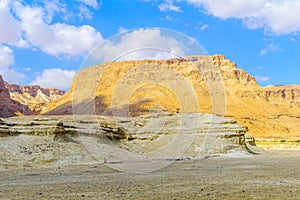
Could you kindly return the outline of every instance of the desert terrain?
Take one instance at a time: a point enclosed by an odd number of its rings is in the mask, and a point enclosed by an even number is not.
[[[265,150],[256,146],[254,141],[246,135],[248,129],[237,124],[236,121],[207,114],[188,114],[154,113],[150,116],[141,116],[129,119],[123,117],[115,118],[104,116],[44,116],[18,117],[2,119],[0,127],[1,136],[0,148],[1,152],[0,185],[0,199],[7,199],[178,199],[299,199],[300,185],[299,150]],[[172,141],[166,148],[161,146],[168,144],[165,140]],[[182,129],[187,133],[182,135]],[[173,132],[179,130],[178,134]]]
[[[111,62],[84,68],[75,76],[68,92],[50,88],[46,89],[39,86],[20,86],[7,83],[0,77],[0,113],[1,117],[0,122],[0,199],[235,199],[299,199],[300,186],[299,155],[300,135],[298,127],[300,110],[299,103],[300,90],[298,85],[260,87],[252,76],[221,55],[212,56],[194,56],[178,59]],[[156,72],[162,76],[155,76]]]
[[[33,167],[24,167],[23,169],[3,171],[0,172],[0,198],[3,199],[288,199],[299,199],[300,188],[299,151],[267,151],[259,155],[237,156],[227,156],[209,157],[197,160],[175,161],[166,167],[150,173],[129,173],[115,170],[102,164],[73,165],[69,166],[37,169]]]
[[[300,200],[300,47],[300,0],[144,0],[0,0],[0,200],[72,199],[132,199],[136,200],[151,199],[195,199],[236,200],[251,199]]]

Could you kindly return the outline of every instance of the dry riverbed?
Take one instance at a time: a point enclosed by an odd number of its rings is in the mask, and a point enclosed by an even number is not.
[[[229,155],[213,157],[208,157],[196,160],[187,160],[175,161],[170,165],[160,170],[149,173],[142,173],[138,174],[116,171],[102,164],[93,164],[44,168],[25,167],[24,169],[5,170],[0,172],[0,199],[299,199],[300,191],[300,151],[276,151],[272,150],[259,155],[252,155],[240,157],[233,155]]]

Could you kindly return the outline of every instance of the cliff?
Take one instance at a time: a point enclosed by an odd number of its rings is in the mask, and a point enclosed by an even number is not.
[[[241,124],[249,127],[249,133],[259,139],[300,139],[300,133],[298,127],[300,120],[300,104],[299,100],[300,86],[276,86],[263,88],[258,85],[255,78],[242,69],[237,68],[236,64],[226,59],[222,54],[212,56],[194,56],[178,59],[126,61],[106,63],[83,69],[74,77],[70,92],[63,96],[60,100],[48,105],[44,113],[49,115],[58,114],[92,114],[122,116],[135,116],[151,112],[163,111],[174,112],[196,112],[213,113],[233,118]]]
[[[199,159],[222,154],[230,154],[248,155],[252,153],[245,141],[245,134],[248,128],[238,125],[235,120],[218,117],[210,114],[194,113],[177,114],[165,113],[154,114],[136,117],[129,119],[103,116],[90,116],[86,115],[82,116],[31,116],[12,118],[0,120],[0,170],[4,169],[8,167],[15,168],[26,166],[36,166],[34,167],[94,163],[92,164],[101,163],[121,171],[138,172],[150,172],[165,167],[175,160],[194,159]],[[74,121],[74,117],[78,119]]]
[[[15,84],[13,84],[5,83],[5,86],[8,90],[10,98],[15,101],[20,103],[21,104],[28,106],[30,110],[34,113],[39,113],[43,111],[46,104],[55,101],[65,94],[65,91],[59,90],[60,89],[48,88],[43,88],[37,85],[20,86]]]
[[[11,99],[10,96],[8,89],[5,87],[5,83],[0,74],[0,117],[9,117],[26,114],[32,114],[31,110],[25,105],[23,105],[20,103]]]

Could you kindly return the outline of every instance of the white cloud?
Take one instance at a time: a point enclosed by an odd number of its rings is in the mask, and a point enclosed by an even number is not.
[[[239,0],[221,0],[223,1],[217,0],[188,0],[189,3],[201,7],[203,7],[207,13],[223,19],[234,17],[235,18],[241,18],[258,15],[260,11],[261,8],[264,7],[265,0],[253,0],[249,1]]]
[[[267,52],[267,50],[265,49],[261,49],[259,53],[260,56],[264,56]]]
[[[22,39],[21,31],[22,31],[20,22],[16,20],[10,11],[10,7],[11,5],[9,0],[4,0],[0,1],[0,25],[1,29],[0,34],[0,44],[4,43],[21,47],[25,47],[29,45]]]
[[[76,0],[83,3],[94,8],[95,9],[97,9],[99,5],[97,0]]]
[[[78,16],[82,19],[86,18],[87,19],[92,19],[92,13],[86,6],[80,5],[79,8],[79,12]]]
[[[124,33],[128,31],[129,30],[121,26],[119,26],[118,29],[118,33],[120,34]]]
[[[69,56],[77,56],[89,51],[102,41],[103,39],[100,33],[98,32],[92,27],[88,25],[79,26],[79,27],[74,26],[63,23],[47,24],[45,20],[45,12],[42,7],[37,7],[23,6],[20,2],[17,6],[17,13],[21,20],[22,27],[30,44],[39,48],[43,51],[49,54],[56,56],[63,54]]]
[[[54,68],[52,69],[44,69],[44,70],[41,75],[37,77],[34,81],[31,82],[32,85],[39,85],[46,88],[52,88],[67,89],[70,87],[72,80],[76,73],[76,71],[72,70],[65,70],[58,68]]]
[[[18,84],[22,83],[22,82],[25,78],[26,77],[25,74],[20,73],[15,70],[11,68],[0,68],[0,74],[2,75],[3,79],[9,83],[14,84]]]
[[[266,54],[268,53],[266,52],[275,51],[276,51],[280,48],[272,43],[274,42],[270,42],[266,47],[260,50],[259,55],[262,56]]]
[[[232,18],[237,18],[243,20],[244,24],[249,28],[253,29],[260,28],[264,28],[267,33],[273,33],[278,35],[283,34],[289,34],[294,33],[300,31],[300,21],[299,19],[300,1],[294,0],[284,0],[280,1],[274,0],[253,0],[249,1],[239,0],[221,0],[223,1],[215,0],[188,0],[189,3],[201,8],[207,13],[219,18],[225,19]]]
[[[50,0],[52,1],[46,0],[42,0],[43,5],[43,9],[44,9],[46,14],[45,17],[45,21],[50,24],[53,18],[54,17],[58,17],[65,21],[67,21],[71,19],[71,18],[75,18],[79,17],[81,20],[84,19],[92,19],[93,15],[92,9],[96,9],[98,7],[98,3],[96,0],[95,2],[91,1],[78,0],[79,4],[74,10],[74,8],[70,8],[70,4],[68,5],[65,0]]]
[[[159,29],[139,29],[122,35],[118,42],[112,41],[107,41],[103,47],[99,48],[93,53],[92,57],[96,59],[102,59],[105,61],[111,61],[116,59],[121,60],[130,60],[153,59],[165,59],[169,58],[174,57],[184,56],[184,47],[182,43],[174,38],[170,36],[163,35]]]
[[[174,19],[169,15],[167,15],[165,19],[169,21],[172,21]]]
[[[44,9],[46,13],[45,17],[45,21],[48,23],[50,23],[55,15],[59,13],[60,14],[67,14],[68,11],[67,6],[64,2],[62,2],[59,0],[53,0],[49,1],[45,0],[43,1],[44,5]]]
[[[79,55],[84,52],[88,52],[103,40],[103,39],[100,33],[96,31],[93,27],[86,25],[81,26],[77,27],[70,25],[58,23],[50,26],[53,35],[52,36],[54,39],[53,44],[50,40],[48,44],[44,42],[41,44],[37,44],[42,46],[45,52],[53,55],[57,55],[62,53],[73,56]]]
[[[7,46],[0,46],[0,66],[1,70],[3,68],[7,68],[14,64],[14,59],[13,50]]]
[[[0,73],[3,77],[4,80],[10,83],[18,83],[22,81],[24,79],[25,75],[17,72],[13,69],[11,69],[11,67],[14,63],[14,59],[13,50],[11,49],[7,46],[0,45]]]
[[[287,0],[283,1],[279,1],[269,2],[265,5],[266,8],[264,12],[267,23],[267,29],[270,29],[268,30],[277,34],[285,34],[289,33],[298,32],[300,31],[300,21],[299,19],[300,1],[296,0]]]
[[[264,82],[265,81],[271,80],[270,79],[270,77],[266,76],[254,76],[256,80]]]
[[[202,25],[200,29],[202,30],[200,31],[203,31],[209,27],[209,25],[207,24],[203,24],[205,25]]]
[[[159,8],[160,11],[169,11],[182,12],[180,7],[178,6],[176,6],[174,5],[172,0],[165,0],[165,2],[160,4],[158,8]]]
[[[74,56],[81,56],[88,52],[103,41],[102,34],[89,25],[76,26],[67,24],[63,22],[59,23],[53,23],[52,21],[54,17],[64,19],[65,15],[74,16],[73,10],[69,12],[66,2],[62,0],[57,0],[49,1],[43,0],[40,2],[31,3],[19,0],[0,0],[0,25],[1,29],[0,34],[0,72],[6,80],[12,83],[19,83],[25,78],[25,74],[18,73],[13,67],[14,63],[14,56],[12,48],[17,47],[30,48],[35,51],[41,51],[51,55],[68,58]],[[82,18],[91,18],[92,14],[85,5],[95,8],[98,8],[99,2],[95,0],[78,0],[81,2],[76,16],[81,15]],[[50,77],[49,71],[45,71],[42,75],[35,80],[42,83],[44,82],[39,79],[45,76]],[[60,87],[64,87],[65,83],[63,82],[57,85]],[[65,78],[72,73],[67,73],[63,71]],[[24,69],[26,72],[30,68]]]
[[[24,4],[20,1],[2,0],[0,3],[0,25],[1,29],[0,34],[0,45],[7,44],[13,46],[28,48],[28,47],[32,47],[33,49],[38,48],[44,52],[56,56],[64,55],[68,57],[81,55],[91,50],[92,49],[103,40],[101,33],[96,30],[92,27],[88,25],[78,26],[69,25],[64,23],[57,23],[51,24],[52,18],[58,13],[66,13],[66,5],[59,0],[55,0],[50,2],[46,1],[44,2],[44,7],[35,6],[31,6],[27,4]],[[91,18],[91,14],[88,9],[84,9],[82,5],[79,9],[79,15],[83,18]],[[98,6],[97,0],[96,2],[91,1],[85,3]]]

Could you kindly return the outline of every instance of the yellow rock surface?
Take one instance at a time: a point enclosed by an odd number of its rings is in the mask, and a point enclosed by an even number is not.
[[[69,92],[59,100],[48,105],[44,114],[91,114],[125,116],[135,116],[151,112],[163,111],[174,112],[201,112],[222,115],[236,119],[240,124],[248,126],[250,132],[255,138],[294,139],[300,139],[300,132],[298,128],[300,123],[300,85],[284,86],[274,86],[263,88],[258,85],[254,77],[243,70],[236,67],[236,64],[226,59],[222,54],[213,56],[196,56],[178,59],[125,61],[106,63],[82,69],[74,78]]]

